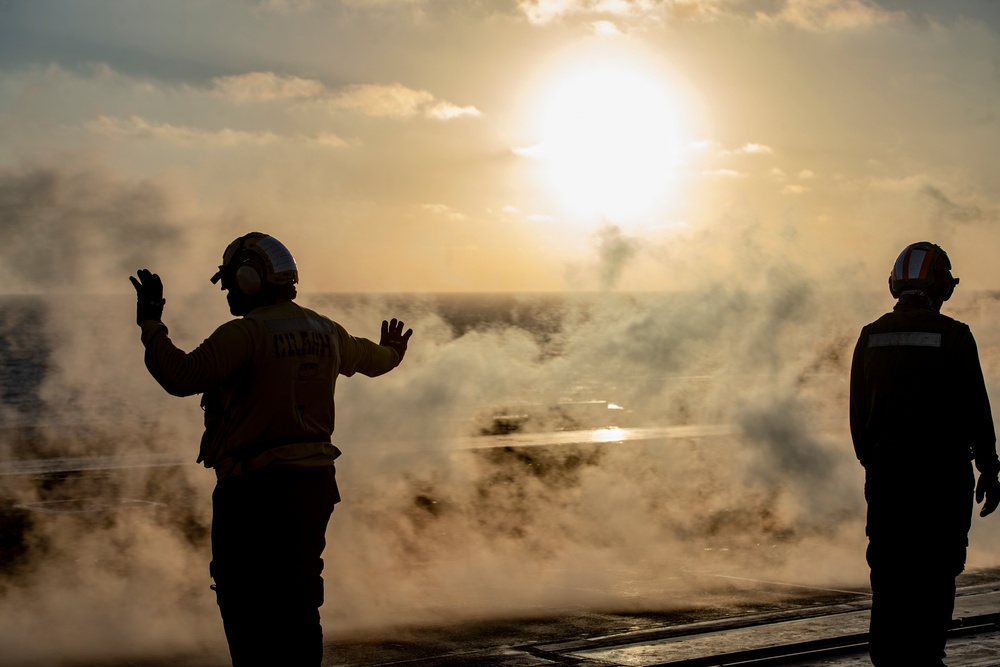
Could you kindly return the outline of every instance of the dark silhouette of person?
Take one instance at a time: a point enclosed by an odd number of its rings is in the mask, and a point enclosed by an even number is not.
[[[991,410],[975,341],[969,326],[940,313],[941,305],[951,297],[959,279],[952,277],[950,260],[942,248],[926,241],[908,245],[898,256],[889,279],[889,290],[897,302],[893,310],[863,328],[853,355],[850,384],[850,426],[856,454],[865,471],[868,549],[872,594],[869,653],[874,666],[920,667],[944,665],[946,636],[954,608],[957,576],[964,570],[974,503],[985,501],[980,516],[987,516],[1000,504],[1000,472]],[[971,460],[981,475],[976,483]]]
[[[413,330],[403,331],[403,321],[382,321],[380,344],[350,335],[340,324],[295,303],[298,268],[286,247],[273,237],[255,231],[236,239],[228,246],[212,283],[220,282],[234,318],[223,324],[189,354],[175,347],[161,318],[165,302],[160,277],[143,268],[130,278],[137,292],[137,315],[148,371],[167,392],[178,397],[201,393],[205,425],[198,461],[216,471],[217,483],[213,495],[211,574],[234,666],[319,666],[323,655],[319,608],[323,602],[322,558],[327,524],[339,497],[333,462],[341,453],[330,441],[334,428],[334,392],[338,375],[380,376],[398,366]]]

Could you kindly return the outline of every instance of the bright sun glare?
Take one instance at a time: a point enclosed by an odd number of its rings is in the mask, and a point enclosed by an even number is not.
[[[681,109],[664,83],[636,68],[605,66],[582,70],[561,79],[547,91],[538,116],[539,143],[518,153],[539,159],[544,183],[569,213],[590,218],[600,217],[618,221],[650,214],[668,190],[678,158],[682,120]]]

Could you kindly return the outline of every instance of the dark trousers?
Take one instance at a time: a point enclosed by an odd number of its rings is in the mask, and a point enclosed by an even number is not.
[[[870,626],[870,657],[875,667],[919,667],[940,666],[945,655],[946,634],[951,622],[956,590],[955,578],[964,570],[973,503],[974,478],[969,464],[960,470],[911,471],[869,475],[868,491],[868,526],[869,544],[867,552],[873,596]]]
[[[322,657],[322,632],[319,609],[323,602],[322,557],[328,520],[339,497],[333,467],[302,467],[270,465],[242,476],[220,479],[213,494],[212,562],[210,567],[234,667],[254,667],[259,666],[318,667]]]

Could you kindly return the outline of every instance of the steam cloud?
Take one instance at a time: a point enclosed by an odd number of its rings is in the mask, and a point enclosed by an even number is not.
[[[404,365],[384,378],[344,378],[338,385],[338,475],[344,500],[334,513],[328,538],[324,619],[329,636],[402,624],[528,614],[581,607],[616,610],[698,605],[700,592],[726,582],[711,575],[754,572],[754,576],[811,585],[864,585],[862,479],[846,431],[847,371],[858,328],[889,305],[884,295],[824,291],[796,280],[797,269],[737,235],[734,242],[764,276],[761,290],[699,276],[696,288],[668,294],[508,298],[498,316],[478,316],[480,304],[430,297],[351,297],[308,294],[299,300],[332,316],[356,335],[376,336],[380,319],[397,315],[416,331]],[[150,265],[170,245],[172,263],[191,262],[184,250],[203,241],[193,229],[170,222],[170,198],[155,186],[124,183],[98,175],[43,169],[0,174],[1,268],[9,283],[40,294],[43,311],[8,298],[0,319],[4,373],[21,363],[45,366],[42,385],[2,393],[7,438],[0,445],[3,459],[150,454],[194,458],[201,428],[197,401],[167,397],[146,374],[129,296],[63,298],[67,287],[117,285],[138,266]],[[0,580],[0,646],[17,665],[156,653],[226,655],[207,570],[212,473],[191,465],[132,469],[38,479],[0,475],[4,495],[23,507],[113,507],[117,511],[13,513],[26,540]],[[165,318],[179,344],[189,349],[226,318],[219,294],[169,295]],[[531,446],[532,436],[584,428],[705,427],[721,427],[700,435],[619,442]],[[957,295],[952,313],[974,325],[991,389],[1000,375],[998,328],[988,314],[993,298]],[[610,226],[598,238],[600,281],[612,287],[640,244]],[[974,535],[974,565],[994,564],[1000,543]],[[735,253],[713,236],[714,252]],[[496,440],[512,430],[522,440]]]
[[[600,264],[601,287],[605,289],[610,289],[616,286],[626,264],[636,251],[636,242],[624,236],[620,228],[611,224],[607,224],[597,232],[597,241]]]
[[[179,242],[179,230],[170,222],[164,193],[150,184],[119,184],[89,170],[76,172],[41,167],[21,171],[0,174],[0,232],[4,239],[2,274],[8,292],[11,284],[27,292],[69,287],[93,291],[100,280],[120,281],[120,276]]]

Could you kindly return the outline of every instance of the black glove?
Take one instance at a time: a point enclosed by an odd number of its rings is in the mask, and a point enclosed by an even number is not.
[[[140,325],[143,320],[161,321],[165,300],[163,296],[163,287],[160,277],[146,269],[141,269],[137,271],[138,280],[130,275],[129,279],[137,292],[136,322]]]
[[[990,514],[1000,506],[1000,481],[996,474],[991,475],[981,474],[976,485],[976,502],[981,503],[986,499],[979,516],[984,517]]]
[[[406,351],[408,341],[413,332],[412,329],[408,329],[404,334],[403,329],[404,323],[394,318],[388,322],[383,320],[381,327],[381,336],[379,344],[396,350],[401,361]]]

